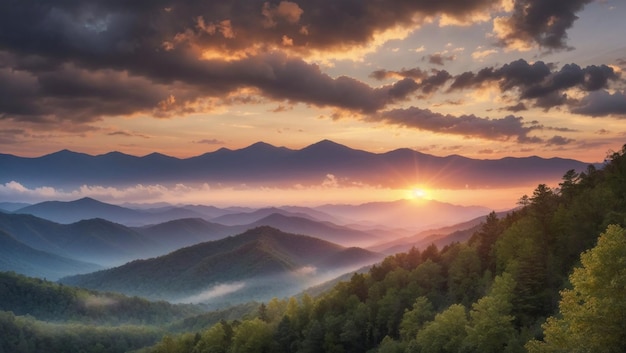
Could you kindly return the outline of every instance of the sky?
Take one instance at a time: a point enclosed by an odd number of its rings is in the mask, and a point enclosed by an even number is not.
[[[0,2],[0,152],[26,156],[38,156],[64,149],[93,154],[117,151],[139,156],[155,152],[186,158],[222,148],[239,149],[260,141],[296,149],[327,139],[362,150],[384,152],[399,148],[409,148],[439,156],[457,154],[474,158],[493,159],[511,156],[567,157],[589,162],[601,162],[609,150],[619,150],[626,140],[626,20],[626,2],[615,0],[383,0],[262,1],[152,0],[148,1],[92,0],[34,1],[25,0]]]
[[[422,1],[395,0],[253,1],[160,0],[150,1],[73,0],[44,2],[28,0],[1,2],[0,9],[0,143],[1,152],[34,157],[66,148],[95,155],[115,150],[138,156],[157,152],[186,158],[223,147],[235,149],[260,141],[296,149],[326,139],[376,153],[406,147],[437,155],[458,154],[479,159],[530,155],[571,157],[589,162],[602,160],[608,151],[619,149],[626,140],[626,95],[623,71],[626,67],[626,4],[620,1],[558,0],[460,0]]]

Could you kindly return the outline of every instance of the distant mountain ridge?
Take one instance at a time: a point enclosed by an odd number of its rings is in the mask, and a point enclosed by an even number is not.
[[[103,268],[101,266],[85,262],[75,260],[32,248],[22,243],[6,232],[0,229],[0,271],[11,271],[22,274],[54,280],[73,274],[92,272]]]
[[[82,261],[108,265],[115,263],[119,264],[140,257],[155,256],[164,252],[162,245],[132,229],[103,219],[89,219],[70,224],[60,224],[34,216],[25,214],[10,214],[0,213],[0,231],[4,231],[20,242],[34,249]]]
[[[184,218],[202,218],[203,214],[189,209],[174,207],[163,208],[155,211],[133,209],[102,202],[89,197],[86,197],[71,201],[46,201],[14,210],[13,213],[18,214],[29,214],[63,224],[68,224],[88,219],[101,218],[117,223],[134,226],[159,223],[172,220]]]
[[[180,249],[169,254],[151,259],[134,261],[122,266],[89,274],[69,277],[61,280],[62,283],[100,290],[113,291],[155,299],[183,300],[187,297],[196,295],[212,287],[230,283],[245,283],[235,289],[238,294],[229,294],[230,300],[235,297],[244,300],[264,300],[266,295],[278,296],[294,293],[304,288],[310,279],[329,271],[334,272],[341,269],[345,271],[381,260],[382,255],[358,248],[347,248],[312,237],[287,233],[268,226],[263,226],[251,229],[241,234]]]
[[[35,158],[26,158],[0,153],[0,183],[16,181],[30,187],[48,186],[59,187],[78,187],[84,185],[130,185],[150,183],[188,183],[203,182],[230,185],[240,184],[273,186],[290,185],[318,185],[331,174],[338,182],[347,184],[360,183],[390,187],[406,187],[416,183],[429,182],[432,187],[447,188],[469,188],[513,186],[522,183],[526,185],[558,179],[569,169],[584,170],[589,164],[569,159],[529,157],[488,160],[471,159],[457,155],[438,157],[407,149],[401,149],[379,154],[353,149],[328,140],[324,140],[299,150],[277,147],[260,142],[239,150],[221,149],[190,158],[182,159],[153,153],[142,157],[138,157],[115,152],[95,156],[65,150]]]

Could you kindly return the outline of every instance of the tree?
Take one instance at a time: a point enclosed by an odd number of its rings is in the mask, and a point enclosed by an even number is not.
[[[510,315],[512,308],[511,302],[515,286],[515,282],[512,276],[506,272],[495,278],[494,283],[488,295],[482,298],[472,305],[472,309],[470,312],[470,324],[467,328],[467,332],[466,345],[477,352],[486,353],[497,353],[504,352],[508,345],[512,342],[516,332],[513,323],[514,316]]]
[[[254,318],[256,319],[243,321],[235,330],[231,347],[231,352],[236,353],[252,353],[269,352],[273,333],[269,325],[258,318]]]
[[[213,326],[202,334],[199,341],[198,341],[193,350],[192,353],[226,353],[229,343],[227,340],[227,334],[224,326],[221,322]]]
[[[469,305],[475,300],[480,297],[481,277],[481,262],[475,249],[464,244],[460,244],[458,253],[453,258],[448,270],[448,295],[453,302]]]
[[[443,312],[436,315],[434,321],[429,323],[417,334],[416,341],[422,352],[437,353],[458,352],[462,349],[466,334],[466,327],[468,323],[466,311],[465,307],[459,304],[453,304]]]
[[[298,335],[294,328],[291,320],[289,316],[285,315],[279,323],[274,333],[274,343],[272,351],[274,352],[283,353],[291,352],[296,350],[295,347],[298,339]]]
[[[503,232],[504,228],[497,216],[495,212],[491,212],[486,218],[484,223],[482,223],[480,228],[472,237],[469,242],[471,246],[476,243],[477,252],[481,262],[483,270],[488,269],[493,273],[495,272],[495,261],[493,251],[493,247],[497,240]]]
[[[415,301],[411,310],[405,310],[400,326],[400,334],[402,339],[407,341],[413,339],[426,322],[431,321],[435,315],[432,303],[424,296],[420,296]]]
[[[613,224],[599,238],[596,246],[581,255],[582,267],[576,268],[570,276],[572,289],[562,290],[559,306],[560,316],[550,317],[543,326],[544,332],[544,341],[533,340],[525,346],[532,353],[555,352],[604,352],[609,353],[626,352],[626,331],[623,326],[626,321],[626,230]]]

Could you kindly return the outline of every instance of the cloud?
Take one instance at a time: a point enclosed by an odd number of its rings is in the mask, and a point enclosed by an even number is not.
[[[586,4],[593,0],[554,0],[550,1],[540,0],[515,0],[512,14],[508,17],[499,17],[494,20],[494,29],[493,34],[499,41],[502,46],[519,50],[526,50],[535,45],[541,47],[549,49],[567,49],[567,30],[571,28],[577,18],[576,13],[582,10]]]
[[[88,297],[80,298],[79,301],[84,307],[89,308],[108,307],[116,305],[120,302],[112,298],[90,294],[86,296]]]
[[[428,76],[427,72],[419,68],[413,68],[409,69],[403,68],[397,71],[382,69],[377,70],[372,72],[369,76],[370,77],[378,80],[382,80],[392,78],[411,78],[416,80],[420,80]]]
[[[620,76],[612,67],[605,65],[592,65],[582,68],[575,64],[566,64],[559,71],[554,70],[554,65],[538,61],[531,64],[522,59],[508,63],[499,68],[487,67],[480,70],[476,73],[472,72],[465,72],[455,77],[449,89],[451,91],[473,88],[479,88],[491,82],[496,82],[502,92],[511,91],[517,94],[519,99],[534,100],[537,106],[547,108],[569,103],[568,97],[563,93],[569,89],[577,89],[584,92],[596,91],[608,87],[610,81],[616,81]]]
[[[212,299],[220,297],[228,294],[233,293],[242,289],[246,286],[245,282],[234,282],[232,283],[218,284],[213,286],[206,290],[198,294],[180,299],[179,299],[174,302],[179,303],[188,303],[195,304],[209,301]]]
[[[300,8],[298,4],[293,2],[287,1],[281,1],[276,7],[272,7],[269,2],[265,2],[263,5],[262,13],[266,20],[265,25],[268,27],[272,27],[276,26],[278,21],[285,21],[286,23],[293,24],[298,23],[304,11]]]
[[[190,59],[172,62],[161,62],[157,59],[143,64],[144,77],[131,76],[126,72],[107,70],[90,71],[67,65],[52,72],[41,73],[37,75],[25,72],[11,73],[10,69],[1,70],[0,74],[10,78],[0,80],[0,93],[7,92],[8,99],[0,101],[0,111],[6,112],[0,118],[51,124],[60,120],[70,120],[77,123],[97,121],[104,116],[147,113],[157,117],[168,117],[209,111],[215,107],[215,102],[201,100],[206,96],[220,98],[222,104],[229,104],[228,96],[245,87],[255,88],[260,95],[278,101],[301,102],[321,107],[331,106],[355,111],[372,112],[383,108],[388,104],[406,99],[417,87],[413,81],[407,78],[391,84],[374,88],[358,80],[344,76],[334,78],[322,72],[319,66],[276,52],[229,62],[206,61],[191,63]]]
[[[457,117],[452,115],[446,115],[415,107],[411,107],[407,109],[396,109],[382,112],[379,114],[368,117],[366,120],[371,121],[381,121],[390,124],[403,126],[438,133],[458,135],[500,141],[505,141],[514,138],[520,143],[533,143],[544,142],[539,137],[529,136],[530,132],[541,128],[541,126],[524,124],[522,117],[516,117],[511,115],[498,119],[481,118],[474,115],[462,115]]]
[[[217,145],[221,145],[225,144],[225,142],[217,139],[201,139],[203,140],[194,141],[194,143],[199,144]]]
[[[626,118],[626,92],[617,91],[611,94],[605,90],[600,90],[595,92],[591,92],[572,107],[571,112],[576,114],[592,116],[592,117],[609,116],[613,116],[621,118]]]
[[[167,5],[158,1],[131,4],[97,0],[39,3],[28,0],[18,3],[3,4],[0,13],[0,82],[0,94],[7,98],[0,101],[0,118],[45,123],[52,126],[64,120],[80,123],[87,123],[118,115],[146,114],[157,117],[169,117],[209,111],[213,102],[206,99],[221,98],[242,88],[256,89],[258,94],[272,99],[362,111],[373,111],[404,98],[400,87],[373,88],[349,77],[332,78],[322,73],[317,66],[306,62],[306,55],[338,52],[372,44],[381,34],[408,33],[420,26],[422,19],[444,14],[448,17],[462,19],[479,11],[488,11],[499,6],[500,0],[450,0],[431,2],[352,0],[340,4],[330,0],[316,2],[300,1],[261,2],[249,0],[222,2],[187,0]],[[406,89],[410,82],[398,83]]]
[[[437,54],[428,55],[424,58],[427,58],[429,63],[442,66],[444,65],[444,61],[454,61],[456,56],[452,55],[446,56],[440,53],[435,53]]]
[[[303,276],[316,275],[317,273],[317,268],[314,266],[306,266],[302,267],[293,271],[293,273],[299,276]]]
[[[401,70],[397,71],[381,69],[375,71],[370,74],[370,77],[380,80],[388,78],[401,78],[405,79],[409,78],[417,82],[415,85],[411,84],[412,91],[420,90],[426,94],[432,93],[440,88],[453,78],[451,74],[444,70],[430,70],[430,73],[417,68],[408,69],[402,68]]]
[[[240,0],[225,2],[187,0],[170,3],[150,1],[128,3],[99,0],[48,2],[44,4],[31,0],[0,4],[0,111],[0,120],[41,125],[46,129],[66,129],[70,126],[87,125],[114,116],[147,115],[158,118],[169,118],[213,111],[217,106],[241,103],[231,97],[244,89],[263,99],[286,105],[301,103],[317,107],[328,107],[364,114],[375,114],[420,92],[427,95],[446,85],[453,77],[443,69],[427,72],[417,69],[394,71],[379,70],[372,75],[377,79],[394,79],[398,81],[377,87],[347,76],[332,77],[307,59],[315,57],[329,57],[369,45],[380,45],[389,39],[403,38],[437,15],[451,23],[464,23],[480,14],[502,10],[502,0],[382,1],[375,0],[267,1]],[[521,30],[500,38],[505,44],[510,40],[538,41],[544,47],[556,48],[563,45],[576,13],[587,1],[552,1],[547,5],[537,0],[518,0],[510,18],[499,19],[503,27]],[[454,78],[453,89],[471,88],[489,80],[499,80],[503,90],[521,89],[523,99],[533,99],[542,107],[567,103],[559,93],[568,87],[567,74],[573,74],[577,67],[559,76],[548,69],[548,76],[541,76],[542,82],[527,83],[534,76],[506,74],[500,69],[489,68],[476,74],[466,73]],[[611,78],[605,66],[581,69],[583,80],[572,85],[588,91],[605,87]],[[427,56],[430,63],[441,65],[455,57],[444,52]],[[541,64],[526,65],[541,71]]]
[[[492,49],[486,49],[484,50],[480,50],[474,51],[471,55],[474,60],[482,61],[482,60],[491,55],[498,53],[498,50]]]
[[[150,138],[149,136],[133,132],[131,132],[123,130],[118,130],[107,133],[107,135],[111,136],[115,136],[134,137],[140,137],[145,139],[149,139]]]
[[[575,141],[575,140],[567,138],[564,137],[559,135],[556,135],[546,141],[546,146],[553,146],[551,145],[561,146],[569,144]]]
[[[504,107],[503,110],[504,110],[508,111],[517,113],[516,112],[528,110],[528,109],[524,103],[523,102],[519,102],[518,104],[511,106]]]

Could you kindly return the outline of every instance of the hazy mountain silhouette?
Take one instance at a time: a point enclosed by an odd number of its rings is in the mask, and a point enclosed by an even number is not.
[[[318,221],[320,220],[304,212],[293,212],[274,207],[268,207],[255,210],[250,212],[234,213],[228,214],[211,219],[210,221],[226,225],[240,225],[251,224],[259,220],[274,214],[280,214],[284,216],[304,218],[314,221]]]
[[[433,200],[400,200],[388,202],[373,202],[356,205],[326,205],[315,207],[316,210],[350,219],[355,223],[386,226],[402,227],[410,229],[420,230],[452,224],[469,220],[490,213],[490,209],[480,206],[461,206]]]
[[[73,223],[82,220],[96,218],[101,218],[120,223],[124,223],[131,220],[141,218],[143,214],[138,211],[111,204],[101,202],[92,198],[86,197],[72,201],[47,201],[28,206],[14,211],[14,213],[21,214],[29,214],[59,223]]]
[[[440,228],[425,230],[410,236],[396,238],[390,241],[386,241],[367,247],[367,249],[373,251],[391,255],[401,252],[405,252],[414,247],[422,250],[433,243],[439,247],[456,242],[466,242],[486,219],[486,215],[463,222]],[[505,217],[508,211],[495,213],[500,218]]]
[[[112,291],[158,299],[202,301],[198,299],[216,299],[215,293],[230,291],[227,299],[220,298],[215,300],[244,301],[253,299],[258,300],[295,293],[326,274],[359,267],[367,263],[372,263],[381,259],[381,255],[361,249],[348,248],[312,237],[286,233],[272,227],[258,227],[237,235],[184,248],[163,256],[151,259],[133,261],[122,266],[89,274],[64,278],[60,282],[93,289]]]
[[[30,205],[31,204],[26,203],[16,202],[0,202],[0,212],[12,212],[18,209],[26,207]]]
[[[154,153],[143,157],[132,156],[117,152],[94,156],[65,150],[35,158],[24,158],[0,153],[0,183],[16,181],[28,186],[77,187],[83,185],[131,185],[152,183],[207,182],[229,185],[245,183],[249,185],[318,185],[331,174],[337,182],[352,185],[356,182],[389,187],[410,187],[413,183],[428,182],[432,187],[449,188],[469,188],[529,185],[559,179],[566,169],[584,170],[588,164],[570,159],[529,157],[521,158],[505,158],[494,160],[479,160],[462,157],[457,155],[438,157],[407,149],[401,149],[379,154],[356,150],[330,141],[324,140],[299,150],[293,150],[260,142],[239,150],[222,149],[191,158],[181,159]]]
[[[13,271],[20,274],[31,276],[56,280],[65,276],[95,271],[103,268],[95,264],[79,261],[63,257],[58,255],[35,249],[22,243],[6,232],[0,229],[0,271]]]
[[[160,223],[175,219],[203,217],[203,215],[193,210],[177,207],[169,207],[154,209],[139,210],[123,207],[102,202],[88,197],[70,201],[46,201],[15,210],[14,213],[19,214],[29,214],[59,223],[67,224],[87,219],[100,218],[125,225],[136,226]]]
[[[157,255],[163,253],[162,246],[153,240],[125,226],[102,219],[95,219],[85,220],[70,224],[60,224],[30,215],[22,214],[8,214],[0,213],[0,229],[11,235],[19,241],[32,248],[70,258],[104,265],[117,264],[138,258]]]
[[[310,219],[294,216],[290,216],[280,213],[274,213],[243,227],[250,228],[261,226],[270,226],[291,233],[309,235],[324,240],[346,246],[351,246],[358,245],[362,246],[371,244],[380,238],[370,233],[357,230],[342,226],[340,226],[327,222],[314,221]]]
[[[200,218],[188,218],[184,219],[180,219],[154,225],[146,226],[134,229],[152,240],[156,241],[169,251],[207,241],[220,239],[235,233],[232,227],[210,222]]]

